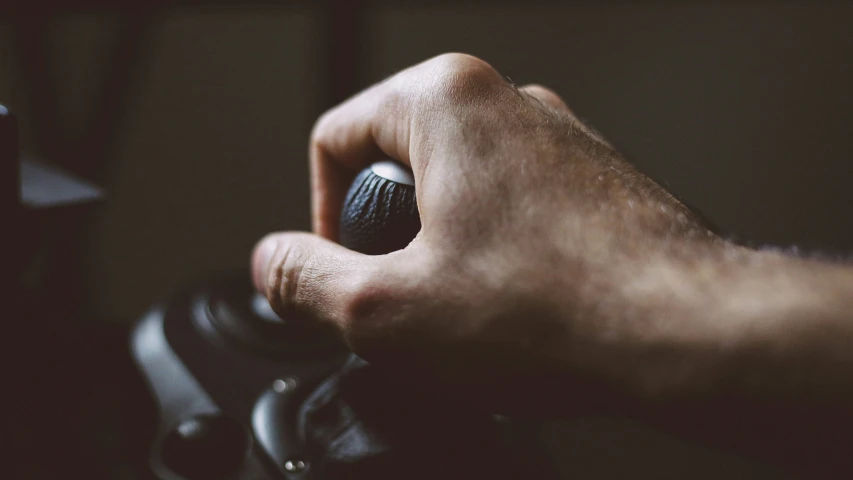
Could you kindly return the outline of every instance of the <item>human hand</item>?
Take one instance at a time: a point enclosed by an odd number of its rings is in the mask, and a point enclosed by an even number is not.
[[[706,336],[706,329],[688,325],[663,307],[675,293],[652,290],[668,272],[678,272],[695,258],[716,255],[725,243],[709,231],[692,212],[653,181],[636,171],[600,136],[582,123],[556,94],[540,86],[515,87],[485,62],[466,55],[446,54],[416,65],[365,91],[323,115],[314,128],[310,145],[314,234],[280,233],[269,235],[255,249],[252,264],[256,288],[267,295],[273,308],[283,316],[298,313],[336,329],[356,354],[419,384],[440,388],[489,410],[568,409],[570,404],[591,403],[597,389],[647,390],[657,388],[637,364],[644,352],[667,350],[674,339]],[[382,157],[390,157],[412,167],[423,230],[406,249],[381,256],[364,256],[335,244],[341,208],[348,185],[361,168]]]

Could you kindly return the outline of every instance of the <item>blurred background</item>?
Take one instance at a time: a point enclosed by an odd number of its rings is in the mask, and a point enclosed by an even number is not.
[[[482,57],[517,84],[536,82],[558,91],[579,115],[601,131],[640,168],[678,194],[739,241],[846,256],[853,250],[853,160],[849,154],[853,141],[853,7],[842,2],[660,1],[317,1],[204,2],[192,0],[129,3],[92,0],[0,2],[0,101],[19,115],[23,156],[53,165],[104,191],[104,198],[85,207],[40,213],[38,224],[20,246],[37,260],[23,271],[29,300],[40,306],[39,315],[16,312],[7,321],[7,364],[14,387],[5,397],[11,411],[3,449],[16,455],[13,478],[68,478],[71,472],[93,478],[140,478],[151,408],[127,357],[127,330],[145,309],[192,280],[219,270],[246,268],[252,243],[270,230],[309,229],[307,142],[312,123],[324,110],[362,88],[412,64],[443,52],[458,51]],[[774,467],[672,438],[643,426],[610,419],[581,419],[548,427],[545,432],[567,476],[622,477],[631,473],[662,478],[750,478],[781,475]]]

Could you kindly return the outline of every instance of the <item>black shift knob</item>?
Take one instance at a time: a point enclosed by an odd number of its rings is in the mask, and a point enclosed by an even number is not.
[[[374,164],[362,171],[355,179],[347,194],[341,215],[339,235],[341,244],[353,250],[370,255],[384,254],[405,248],[417,235],[421,227],[415,195],[414,179],[410,170],[401,164],[390,161],[382,161]]]

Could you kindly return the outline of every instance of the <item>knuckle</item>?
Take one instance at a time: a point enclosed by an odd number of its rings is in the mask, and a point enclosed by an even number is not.
[[[323,113],[315,122],[310,135],[310,144],[312,148],[321,147],[327,136],[326,132],[328,132],[334,110],[334,108]]]
[[[293,238],[294,241],[288,241],[274,253],[268,273],[267,284],[268,299],[273,309],[278,313],[283,314],[300,308],[301,301],[301,292],[309,276],[311,269],[305,267],[309,265],[311,256],[309,250],[300,243],[297,238]]]
[[[497,71],[485,61],[467,54],[455,53],[447,53],[434,58],[429,62],[435,83],[435,92],[440,98],[457,102],[481,97],[490,93],[497,84],[502,83],[503,79]]]
[[[494,69],[485,61],[477,57],[468,54],[452,52],[438,55],[429,61],[435,64],[442,68],[453,71],[478,70],[494,71]]]
[[[381,280],[363,276],[359,278],[354,278],[349,281],[346,290],[344,303],[345,321],[353,328],[375,320],[388,313],[389,306],[393,303],[394,293],[391,287]]]
[[[568,110],[568,106],[561,96],[551,89],[539,84],[531,84],[518,89],[529,97],[544,104],[545,106],[562,110]]]
[[[379,350],[390,347],[401,332],[405,330],[404,324],[408,317],[406,295],[399,285],[383,276],[366,275],[351,282],[346,297],[342,322],[344,338],[355,352],[363,355],[372,356]]]
[[[562,98],[553,90],[540,84],[530,84],[525,87],[525,90],[532,95],[544,97],[556,100],[562,101]]]
[[[376,264],[373,271],[364,273],[361,277],[352,282],[346,305],[346,318],[343,331],[345,339],[354,352],[367,358],[377,358],[382,355],[389,354],[395,358],[400,353],[399,348],[405,350],[413,345],[424,331],[430,330],[432,325],[429,321],[435,312],[433,303],[429,299],[435,299],[437,292],[427,269],[420,267],[425,263],[410,259],[408,267],[387,268],[382,264]],[[396,262],[389,258],[388,262]]]

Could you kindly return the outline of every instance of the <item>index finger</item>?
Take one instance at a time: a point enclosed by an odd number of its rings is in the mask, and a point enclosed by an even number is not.
[[[310,147],[312,225],[315,232],[326,238],[337,241],[339,219],[347,188],[359,171],[382,157],[389,157],[413,168],[417,182],[419,167],[419,157],[410,155],[413,144],[424,141],[424,135],[413,137],[415,120],[434,114],[435,99],[464,95],[464,83],[471,84],[472,75],[477,76],[478,88],[482,89],[483,78],[499,82],[505,81],[486,62],[464,54],[445,54],[411,67],[367,89],[324,114],[318,121],[313,129]]]

